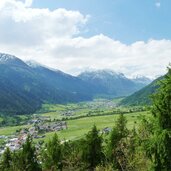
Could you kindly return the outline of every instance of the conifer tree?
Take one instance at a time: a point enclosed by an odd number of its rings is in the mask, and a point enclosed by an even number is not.
[[[33,146],[32,142],[32,138],[29,136],[28,136],[25,143],[22,145],[22,149],[18,154],[18,158],[20,161],[19,160],[20,166],[19,165],[20,169],[20,170],[29,171],[41,171],[41,168],[39,164],[38,165],[38,161],[37,159],[35,146]]]
[[[11,170],[12,158],[12,154],[9,148],[7,148],[3,154],[2,158],[1,167],[0,165],[0,170],[5,171],[10,171]]]
[[[155,117],[157,118],[159,125],[162,129],[171,129],[171,68],[168,68],[168,72],[165,76],[164,79],[159,82],[160,87],[156,93],[156,94],[153,95],[153,108],[152,112]]]
[[[87,165],[90,170],[92,169],[92,170],[98,165],[102,162],[103,157],[104,157],[102,149],[102,138],[99,134],[97,129],[95,125],[94,125],[92,129],[86,136],[86,138],[83,149],[83,159],[87,164]]]
[[[110,140],[109,144],[110,148],[109,146],[110,150],[111,150],[117,147],[118,144],[121,139],[126,137],[128,133],[128,130],[126,126],[127,121],[124,115],[122,114],[120,114],[120,115],[117,121],[116,120],[116,124],[113,128],[110,136],[109,142]]]
[[[121,141],[128,136],[128,130],[126,126],[127,121],[124,115],[122,114],[120,114],[120,115],[117,121],[116,120],[116,124],[113,128],[109,139],[108,149],[108,153],[109,159],[113,164],[113,165],[116,169],[120,169],[120,165],[118,161],[118,160],[120,157],[120,155],[123,159],[123,153],[122,149],[123,147],[122,143],[125,141]]]
[[[171,169],[171,68],[168,68],[168,72],[164,78],[159,82],[160,87],[156,93],[153,97],[153,106],[152,113],[154,116],[156,120],[156,122],[158,126],[154,131],[154,135],[152,137],[152,141],[150,150],[149,150],[151,154],[151,157],[154,161],[154,167],[156,171],[161,170],[170,171]]]
[[[47,143],[45,151],[43,157],[43,162],[45,166],[45,168],[49,169],[53,169],[55,171],[59,169],[60,170],[62,170],[62,151],[60,142],[56,133],[55,133],[52,139],[53,140],[51,140]]]

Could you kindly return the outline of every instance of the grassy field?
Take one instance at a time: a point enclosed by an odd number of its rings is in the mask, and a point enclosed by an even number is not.
[[[13,135],[16,131],[17,130],[24,128],[27,128],[28,126],[29,125],[25,125],[21,126],[9,126],[1,128],[0,129],[0,135]]]
[[[113,114],[115,115],[97,116],[87,117],[78,119],[70,120],[67,121],[68,129],[56,132],[61,140],[65,140],[63,139],[69,140],[73,140],[78,139],[84,136],[92,127],[95,124],[99,130],[104,129],[102,128],[108,127],[112,128],[115,124],[115,122],[117,119],[119,115],[120,114]],[[128,129],[130,129],[137,125],[138,125],[139,122],[141,117],[149,114],[147,113],[149,112],[137,112],[135,113],[125,114],[126,117],[128,122],[127,125]],[[2,128],[0,128],[0,135],[13,135],[16,131],[17,130],[28,127],[28,125],[24,125],[20,126],[10,126]],[[46,133],[46,138],[45,136],[44,140],[47,141],[53,136],[54,132],[49,132],[51,133]],[[37,141],[41,140],[39,139],[35,140]],[[48,113],[47,116],[49,116]]]
[[[57,119],[61,119],[65,117],[66,116],[62,116],[62,113],[70,110],[73,111],[74,111],[74,117],[77,116],[85,115],[88,114],[89,110],[90,112],[91,110],[86,108],[85,106],[81,107],[79,102],[79,104],[69,104],[65,105],[55,104],[44,104],[41,109],[39,114],[37,115],[41,116],[50,117],[51,119],[52,120]]]
[[[67,104],[63,105],[59,104],[45,104],[43,105],[41,110],[39,111],[37,115],[40,116],[46,117],[50,117],[51,120],[57,119],[60,120],[64,118],[75,118],[80,116],[95,115],[106,115],[110,113],[117,113],[117,111],[124,112],[129,112],[127,111],[134,109],[131,107],[119,107],[111,106],[113,107],[108,106],[104,106],[107,102],[103,101],[101,103],[100,98],[98,102],[98,100],[91,101],[93,102],[84,102],[72,104]],[[70,111],[74,114],[70,116],[61,115],[64,113],[69,111]],[[113,99],[110,103],[117,104],[120,99]],[[104,102],[104,105],[103,104]],[[136,111],[136,108],[135,109]]]
[[[67,121],[68,127],[68,129],[57,132],[58,135],[60,139],[73,140],[78,139],[82,137],[91,129],[94,124],[96,125],[98,129],[102,129],[106,127],[110,127],[111,128],[115,125],[115,121],[116,121],[119,115],[117,114],[114,115],[102,116],[89,117],[78,119],[73,120],[69,120]],[[130,129],[137,125],[139,123],[141,116],[149,115],[148,114],[147,112],[136,112],[138,113],[125,114],[126,117],[128,121],[127,125],[128,129]],[[54,133],[55,132],[50,132],[52,133],[47,133],[46,136],[45,141],[47,141],[51,138]]]
[[[59,104],[45,104],[43,105],[41,110],[37,112],[38,113],[31,116],[30,117],[30,118],[35,115],[40,116],[45,116],[50,117],[51,120],[57,119],[60,120],[67,117],[67,121],[68,129],[56,132],[61,140],[65,139],[68,140],[73,140],[78,139],[84,136],[92,127],[95,124],[99,130],[101,130],[106,127],[110,127],[111,128],[114,126],[119,114],[116,114],[117,112],[122,113],[128,112],[129,113],[125,115],[128,121],[127,126],[129,130],[138,124],[142,115],[146,115],[149,113],[147,112],[136,112],[134,111],[139,111],[133,108],[115,107],[115,105],[120,99],[113,100],[111,101],[101,99],[95,100],[91,102],[85,102],[73,104],[67,104],[63,105]],[[19,126],[11,126],[1,127],[0,130],[0,135],[14,135],[17,129],[18,130],[23,128],[27,128],[30,126],[26,125],[23,125]],[[51,138],[54,133],[55,132],[48,132],[50,133],[46,133],[46,138],[45,136],[44,140],[47,141]],[[69,111],[73,113],[73,115],[69,116],[64,116],[63,114],[67,112]],[[21,119],[23,120],[27,119],[27,117],[23,115]],[[34,141],[38,141],[41,139],[37,139]],[[130,108],[133,113],[130,113]]]

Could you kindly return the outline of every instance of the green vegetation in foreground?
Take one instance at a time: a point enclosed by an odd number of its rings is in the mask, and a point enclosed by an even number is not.
[[[153,164],[144,153],[143,149],[140,150],[140,146],[139,141],[144,141],[144,137],[138,136],[135,131],[134,127],[131,129],[135,120],[133,115],[125,115],[121,114],[114,117],[113,124],[112,123],[113,128],[111,132],[108,137],[106,137],[99,133],[99,130],[94,124],[85,135],[85,136],[78,140],[74,141],[69,141],[61,143],[56,133],[45,144],[40,146],[39,152],[38,154],[30,135],[20,149],[15,152],[11,152],[9,148],[7,148],[2,156],[0,163],[0,169],[3,171],[20,171],[24,170],[35,171],[44,171],[52,170],[56,171],[61,170],[65,171],[70,170],[101,171],[99,170],[113,171],[122,170],[120,169],[128,170],[132,169],[135,171],[143,171],[147,170],[153,166]],[[108,121],[109,118],[105,118],[103,115],[98,117],[105,120],[98,125],[101,126]],[[77,119],[81,121],[80,125],[84,123],[85,118],[83,119]],[[141,129],[137,131],[139,131],[140,135],[143,133]],[[129,118],[130,123],[127,122]],[[144,158],[142,160],[138,157]],[[96,123],[92,121],[93,124]],[[96,119],[97,117],[92,118]],[[140,159],[140,161],[136,160]]]

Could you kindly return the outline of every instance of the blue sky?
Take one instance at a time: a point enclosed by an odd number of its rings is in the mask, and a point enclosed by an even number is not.
[[[171,4],[171,0],[140,0],[142,1],[136,0],[35,0],[32,6],[39,8],[49,8],[53,10],[57,8],[65,8],[69,10],[77,10],[86,15],[89,14],[91,17],[86,27],[88,29],[80,34],[84,36],[89,37],[98,34],[102,33],[114,39],[129,44],[141,40],[146,41],[150,39],[171,39],[171,9],[170,11]]]
[[[127,77],[133,77],[137,75],[144,75],[153,78],[166,73],[166,68],[171,60],[171,0],[0,0],[0,52],[12,54],[24,60],[34,60],[44,65],[61,70],[72,75],[76,75],[83,71],[91,69],[110,69],[115,71],[124,73]]]

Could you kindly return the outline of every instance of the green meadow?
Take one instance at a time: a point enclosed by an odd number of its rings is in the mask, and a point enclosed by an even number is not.
[[[99,130],[104,129],[102,128],[108,127],[112,128],[115,124],[115,122],[117,119],[119,115],[120,114],[115,114],[113,115],[99,116],[80,118],[82,119],[69,120],[67,121],[68,129],[56,132],[61,140],[73,140],[78,139],[84,136],[92,127],[95,124]],[[132,129],[134,126],[136,127],[141,119],[142,116],[144,116],[148,115],[148,112],[137,112],[135,113],[125,114],[126,117],[128,122],[127,121],[127,125],[128,129]],[[46,133],[45,141],[49,140],[52,136],[55,133],[53,132],[49,132],[51,133]]]
[[[21,128],[26,128],[29,126],[27,125],[24,125],[20,126],[9,126],[1,128],[0,129],[0,135],[12,135],[18,130],[23,129]]]
[[[67,121],[68,129],[56,132],[61,140],[65,139],[67,140],[71,140],[78,139],[84,136],[92,127],[95,124],[98,128],[100,130],[106,127],[110,127],[111,128],[115,125],[115,121],[116,121],[119,115],[120,114],[113,114],[115,115],[98,116],[86,117],[78,119],[69,120]],[[137,125],[138,125],[139,121],[140,120],[142,116],[144,116],[148,115],[148,112],[135,112],[137,113],[133,113],[125,114],[126,117],[128,122],[127,123],[128,129],[130,129]],[[14,134],[17,130],[28,127],[28,125],[24,125],[20,126],[10,126],[2,128],[0,128],[0,135],[10,135]],[[46,133],[45,141],[49,140],[54,133],[55,132],[49,132],[51,133]]]
[[[60,139],[63,140],[73,140],[78,139],[82,137],[91,129],[93,125],[96,125],[99,130],[101,130],[106,127],[112,128],[115,124],[115,122],[117,119],[120,113],[127,113],[123,115],[125,115],[127,119],[127,125],[128,129],[132,129],[134,126],[136,127],[141,119],[142,115],[143,116],[149,115],[147,111],[141,112],[141,110],[136,108],[115,107],[115,105],[120,99],[118,99],[110,101],[110,105],[115,104],[111,108],[108,104],[109,102],[102,99],[98,100],[95,100],[91,102],[86,102],[71,104],[64,104],[66,105],[58,104],[44,104],[41,109],[35,114],[30,116],[28,119],[34,118],[35,116],[44,116],[49,117],[52,122],[54,119],[61,120],[65,119],[67,123],[68,129],[59,131],[57,133]],[[0,135],[13,135],[19,130],[23,128],[27,128],[31,126],[32,125],[27,125],[26,121],[25,124],[18,126],[11,126],[1,127],[0,130]],[[43,138],[43,140],[47,141],[51,138],[54,133],[55,132],[47,132],[45,138]],[[70,116],[66,116],[62,114],[67,112],[70,111],[74,114]],[[27,118],[24,114],[21,119],[23,120],[27,119]],[[40,139],[35,139],[35,141],[37,141],[42,140]]]

